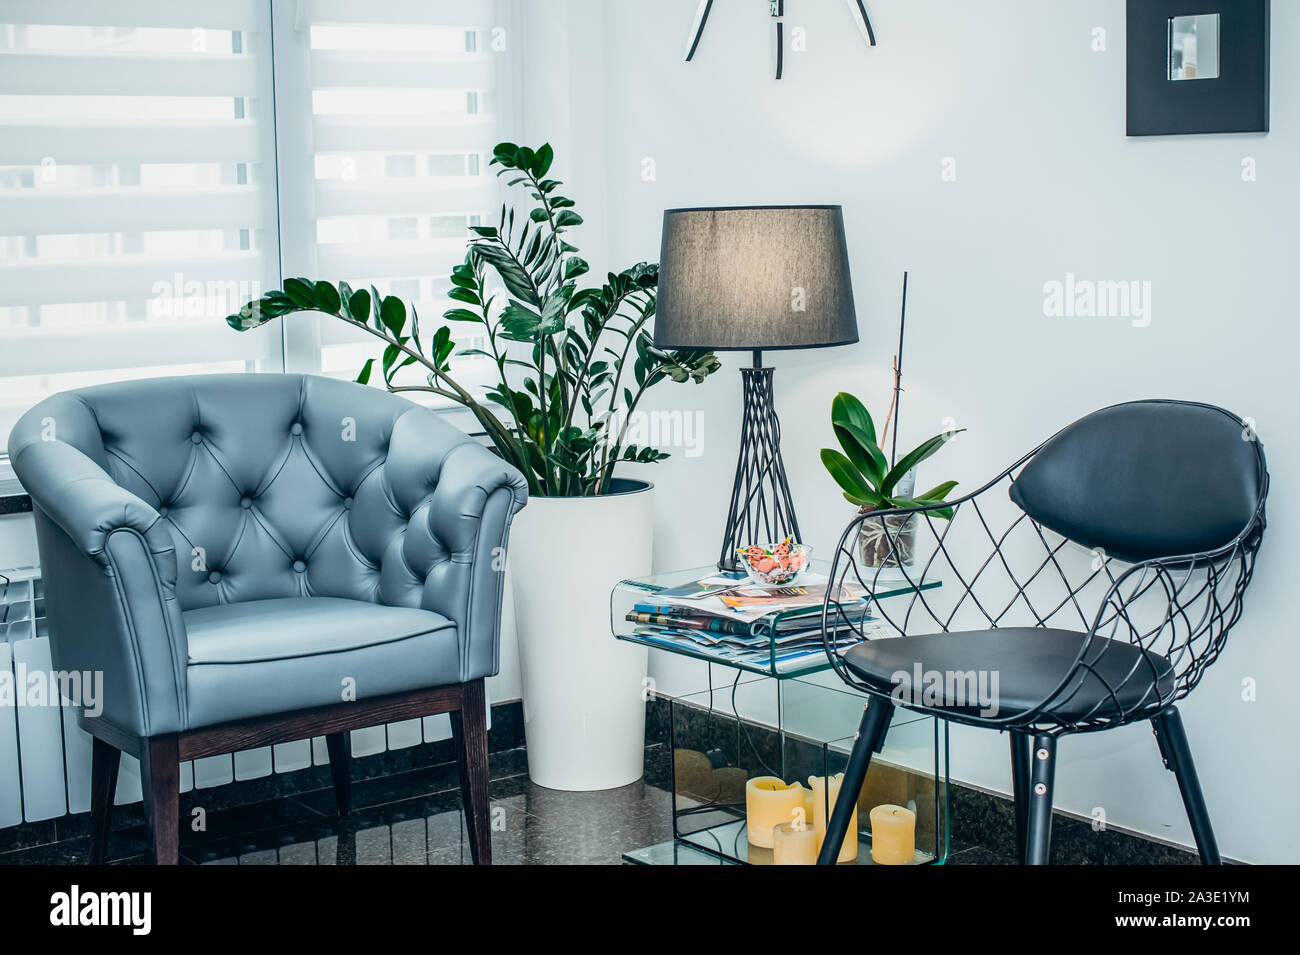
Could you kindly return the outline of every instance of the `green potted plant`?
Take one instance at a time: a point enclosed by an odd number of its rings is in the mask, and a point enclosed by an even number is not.
[[[578,287],[589,267],[568,238],[583,220],[550,173],[554,157],[549,143],[536,149],[501,142],[490,163],[523,204],[502,203],[497,225],[472,227],[465,259],[450,272],[452,303],[433,332],[422,326],[414,307],[369,287],[294,277],[226,319],[241,332],[294,312],[320,311],[376,338],[383,351],[363,365],[356,381],[369,383],[377,370],[389,391],[426,393],[458,403],[472,413],[498,453],[526,476],[532,501],[515,521],[510,560],[523,683],[530,774],[540,785],[561,789],[601,789],[628,784],[641,776],[644,714],[641,692],[647,663],[644,649],[610,639],[605,598],[618,580],[650,573],[653,518],[652,484],[614,477],[620,463],[654,463],[670,456],[657,448],[628,443],[629,429],[645,391],[662,381],[701,382],[721,366],[710,351],[660,351],[646,327],[655,312],[658,266],[644,262],[610,275],[599,285]],[[472,357],[490,364],[494,381],[480,396],[458,378],[457,361]],[[452,324],[477,326],[484,348],[456,348]]]
[[[859,514],[944,503],[948,494],[957,486],[957,481],[945,481],[919,495],[903,493],[899,488],[915,467],[932,456],[961,429],[943,433],[930,438],[892,464],[878,445],[874,422],[862,402],[852,395],[840,392],[833,400],[831,417],[834,432],[843,451],[821,449],[821,461],[849,502],[859,507]],[[867,519],[862,524],[858,541],[859,559],[865,567],[876,569],[879,576],[895,575],[915,562],[916,516],[904,514],[886,514],[877,519]],[[942,519],[952,518],[952,508],[940,508],[927,513]]]

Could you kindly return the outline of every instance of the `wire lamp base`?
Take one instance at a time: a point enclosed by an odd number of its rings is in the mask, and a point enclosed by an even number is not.
[[[740,369],[743,387],[743,414],[740,448],[726,527],[718,564],[719,570],[730,571],[742,570],[744,566],[737,553],[739,548],[751,544],[776,544],[791,534],[796,542],[801,539],[780,450],[780,427],[773,403],[773,369],[761,367],[761,355],[756,351],[754,367]]]

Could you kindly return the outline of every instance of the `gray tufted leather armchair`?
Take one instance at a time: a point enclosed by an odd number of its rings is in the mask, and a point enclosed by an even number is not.
[[[55,395],[30,410],[15,426],[8,447],[15,472],[33,499],[54,665],[58,670],[103,672],[103,714],[79,719],[94,738],[91,861],[104,858],[120,752],[140,757],[155,861],[178,862],[178,767],[181,760],[325,734],[341,813],[349,809],[347,732],[365,726],[449,711],[457,740],[471,849],[476,862],[489,862],[485,678],[497,672],[504,552],[511,520],[526,501],[526,484],[517,470],[427,409],[373,388],[318,377],[268,374],[157,379],[100,386]]]

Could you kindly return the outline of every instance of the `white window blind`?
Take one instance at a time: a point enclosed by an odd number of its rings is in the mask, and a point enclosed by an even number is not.
[[[48,394],[101,381],[214,371],[296,370],[353,377],[378,344],[335,322],[311,316],[237,335],[221,318],[295,274],[369,284],[413,302],[430,325],[447,309],[448,270],[463,257],[468,225],[495,219],[501,193],[489,161],[493,144],[506,138],[505,92],[513,79],[509,0],[0,0],[0,468],[11,425],[27,408]],[[480,345],[469,327],[455,327],[465,348]],[[463,366],[458,369],[471,387],[478,376]]]
[[[272,329],[236,336],[220,318],[279,281],[275,204],[268,3],[263,0],[115,0],[5,0],[0,5],[0,452],[16,417],[49,393],[106,380],[208,371],[278,370],[283,362],[279,333]]]
[[[368,282],[413,304],[430,325],[448,308],[449,270],[464,258],[469,225],[496,220],[501,194],[495,170],[489,167],[493,146],[503,138],[504,89],[509,78],[509,37],[505,29],[505,4],[486,0],[434,3],[417,0],[307,0],[301,29],[309,34],[309,89],[303,91],[311,117],[310,177],[314,184],[309,241],[314,247],[314,277],[362,286]],[[321,320],[321,369],[327,374],[354,377],[366,358],[379,354],[374,340],[337,322]],[[470,326],[452,326],[465,347],[483,347]],[[421,379],[416,367],[407,373]]]

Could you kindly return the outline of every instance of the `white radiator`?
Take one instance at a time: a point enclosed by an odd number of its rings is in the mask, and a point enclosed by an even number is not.
[[[77,725],[73,707],[0,706],[0,828],[90,811],[91,737]],[[0,571],[0,671],[16,681],[16,666],[25,663],[27,672],[51,671],[50,652],[39,569],[29,567]],[[187,762],[181,765],[181,792],[328,763],[324,737],[303,740]],[[362,757],[450,738],[450,722],[446,714],[353,731],[352,756]],[[122,759],[115,804],[122,804],[141,800],[138,761],[128,756]]]

